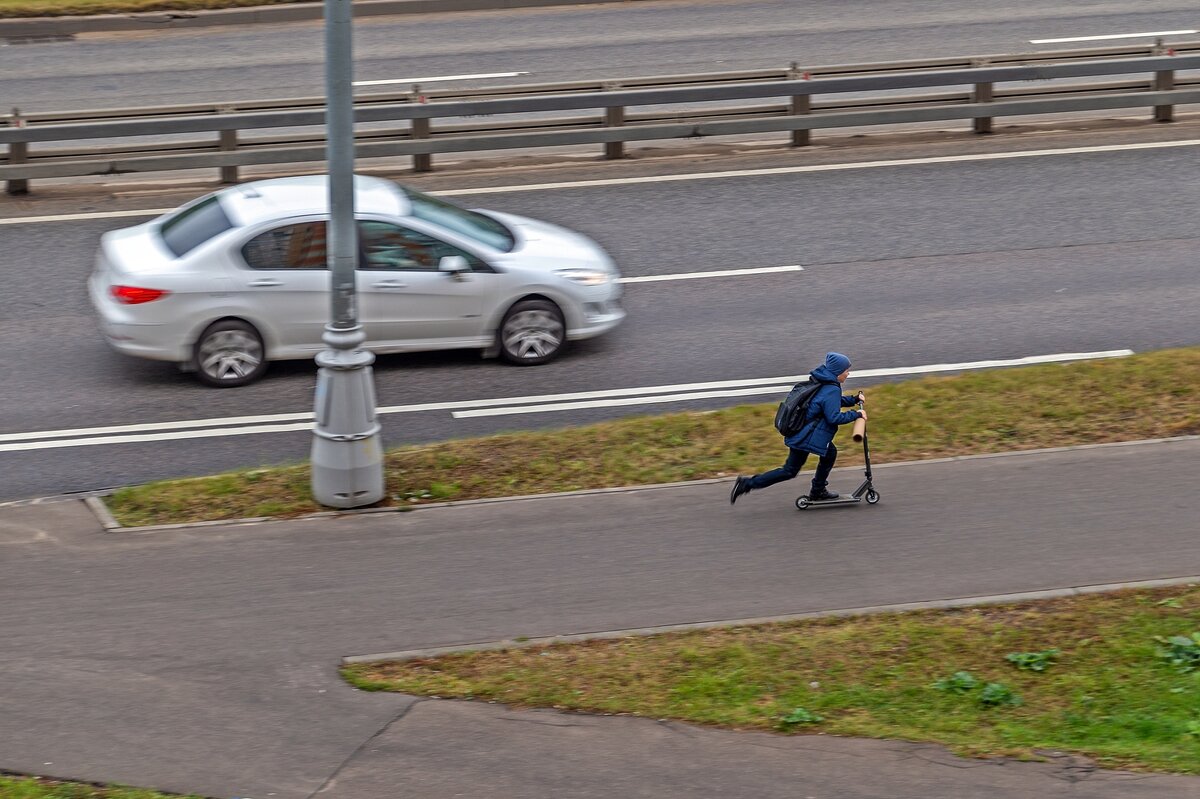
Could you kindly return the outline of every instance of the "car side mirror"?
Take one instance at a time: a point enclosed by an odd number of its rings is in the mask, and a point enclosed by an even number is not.
[[[470,272],[470,267],[466,259],[461,256],[443,256],[439,262],[439,270],[456,279],[462,279],[463,273]]]

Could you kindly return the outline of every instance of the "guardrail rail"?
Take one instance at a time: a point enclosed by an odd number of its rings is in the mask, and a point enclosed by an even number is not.
[[[1200,76],[1177,74],[1200,68],[1200,41],[1041,53],[823,66],[629,78],[619,80],[517,85],[470,90],[423,90],[421,86],[355,98],[356,159],[411,157],[414,171],[430,171],[434,154],[602,144],[605,158],[622,158],[627,142],[783,132],[793,147],[809,145],[815,130],[970,119],[972,133],[991,134],[995,117],[1152,108],[1152,121],[1171,122],[1175,106],[1200,102]],[[325,159],[323,96],[242,102],[24,114],[15,108],[0,131],[0,142],[8,151],[0,163],[0,176],[10,194],[26,193],[33,179],[216,168],[222,182],[235,183],[241,166],[319,162]],[[1091,83],[1080,78],[1124,78]]]

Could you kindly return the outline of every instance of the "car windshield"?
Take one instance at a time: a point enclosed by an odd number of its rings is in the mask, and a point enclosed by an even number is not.
[[[515,239],[509,230],[497,221],[479,213],[463,209],[453,204],[407,187],[400,187],[411,203],[411,214],[416,218],[436,224],[494,249],[504,252],[510,252],[515,245]]]
[[[219,203],[218,197],[214,195],[195,204],[170,217],[160,225],[159,232],[168,249],[178,258],[217,235],[230,229],[233,225]]]

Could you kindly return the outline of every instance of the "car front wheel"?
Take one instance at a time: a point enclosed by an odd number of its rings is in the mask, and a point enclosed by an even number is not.
[[[565,325],[562,313],[556,305],[546,300],[524,300],[515,304],[504,317],[499,334],[501,355],[509,362],[520,365],[536,365],[548,362],[561,352],[566,342]]]
[[[193,363],[200,381],[213,387],[235,387],[245,385],[258,379],[265,371],[267,366],[262,338],[254,326],[239,320],[223,320],[210,325],[201,335],[195,345]]]

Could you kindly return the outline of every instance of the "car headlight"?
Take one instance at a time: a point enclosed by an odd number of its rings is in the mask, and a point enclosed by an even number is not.
[[[556,275],[587,286],[598,286],[607,284],[612,278],[611,273],[601,270],[585,268],[563,268],[554,271]]]

